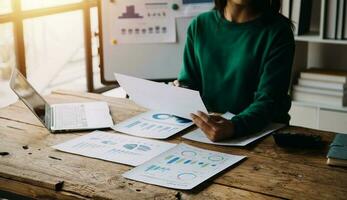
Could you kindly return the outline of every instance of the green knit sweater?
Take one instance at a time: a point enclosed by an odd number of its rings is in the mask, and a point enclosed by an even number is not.
[[[237,115],[232,120],[235,125],[237,136],[253,133],[262,129],[271,122],[289,123],[290,117],[288,113],[291,103],[288,93],[295,46],[294,39],[290,24],[286,18],[279,14],[264,14],[254,20],[243,23],[228,22],[218,11],[211,11],[202,14],[195,18],[190,25],[187,32],[187,39],[184,54],[184,63],[178,78],[181,84],[199,91],[206,106],[209,111],[223,113],[228,111]]]

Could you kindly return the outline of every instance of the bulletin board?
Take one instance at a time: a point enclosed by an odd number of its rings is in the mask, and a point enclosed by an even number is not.
[[[212,9],[212,0],[101,0],[99,7],[99,19],[101,39],[100,43],[101,47],[101,79],[103,84],[111,84],[115,83],[114,72],[152,80],[164,80],[176,78],[182,65],[186,34],[187,29],[192,19],[198,14],[204,11]],[[158,24],[162,26],[153,26],[153,34],[157,34],[156,37],[150,37],[146,38],[141,35],[150,34],[151,29],[147,28],[145,24],[138,23],[139,28],[130,27],[140,19],[150,16],[156,19],[161,19],[173,14],[179,13],[173,22],[168,20],[164,22],[170,26],[163,25],[163,20],[153,21],[153,24]],[[160,37],[160,33],[172,32],[171,27],[175,26],[175,33],[174,37]],[[120,10],[115,9],[115,2],[124,1],[128,3],[122,7],[118,6]],[[138,5],[136,1],[145,2],[143,8]],[[112,23],[117,20],[118,24],[114,28]],[[121,23],[122,19],[128,19],[127,23]],[[134,37],[133,39],[126,38],[127,35]]]

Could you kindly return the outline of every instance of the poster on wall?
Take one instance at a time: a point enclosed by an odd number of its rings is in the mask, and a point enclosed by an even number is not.
[[[176,30],[174,10],[171,7],[171,0],[118,0],[116,1],[107,1],[106,5],[109,10],[108,20],[111,33],[111,41],[113,44],[136,43],[176,43]]]

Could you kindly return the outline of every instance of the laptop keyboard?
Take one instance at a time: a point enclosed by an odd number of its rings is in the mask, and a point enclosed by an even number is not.
[[[68,105],[56,106],[54,110],[54,115],[55,115],[54,119],[55,127],[59,129],[71,129],[84,128],[88,126],[86,114],[85,110],[85,106],[80,104],[75,104],[77,105]]]

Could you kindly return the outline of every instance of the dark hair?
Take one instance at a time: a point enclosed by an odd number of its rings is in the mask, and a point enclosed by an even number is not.
[[[270,11],[274,13],[278,13],[280,11],[281,7],[281,1],[279,0],[251,0],[251,6],[262,12],[269,11]],[[214,0],[215,4],[215,5],[214,9],[218,11],[224,16],[224,12],[225,8],[227,5],[228,0]]]

